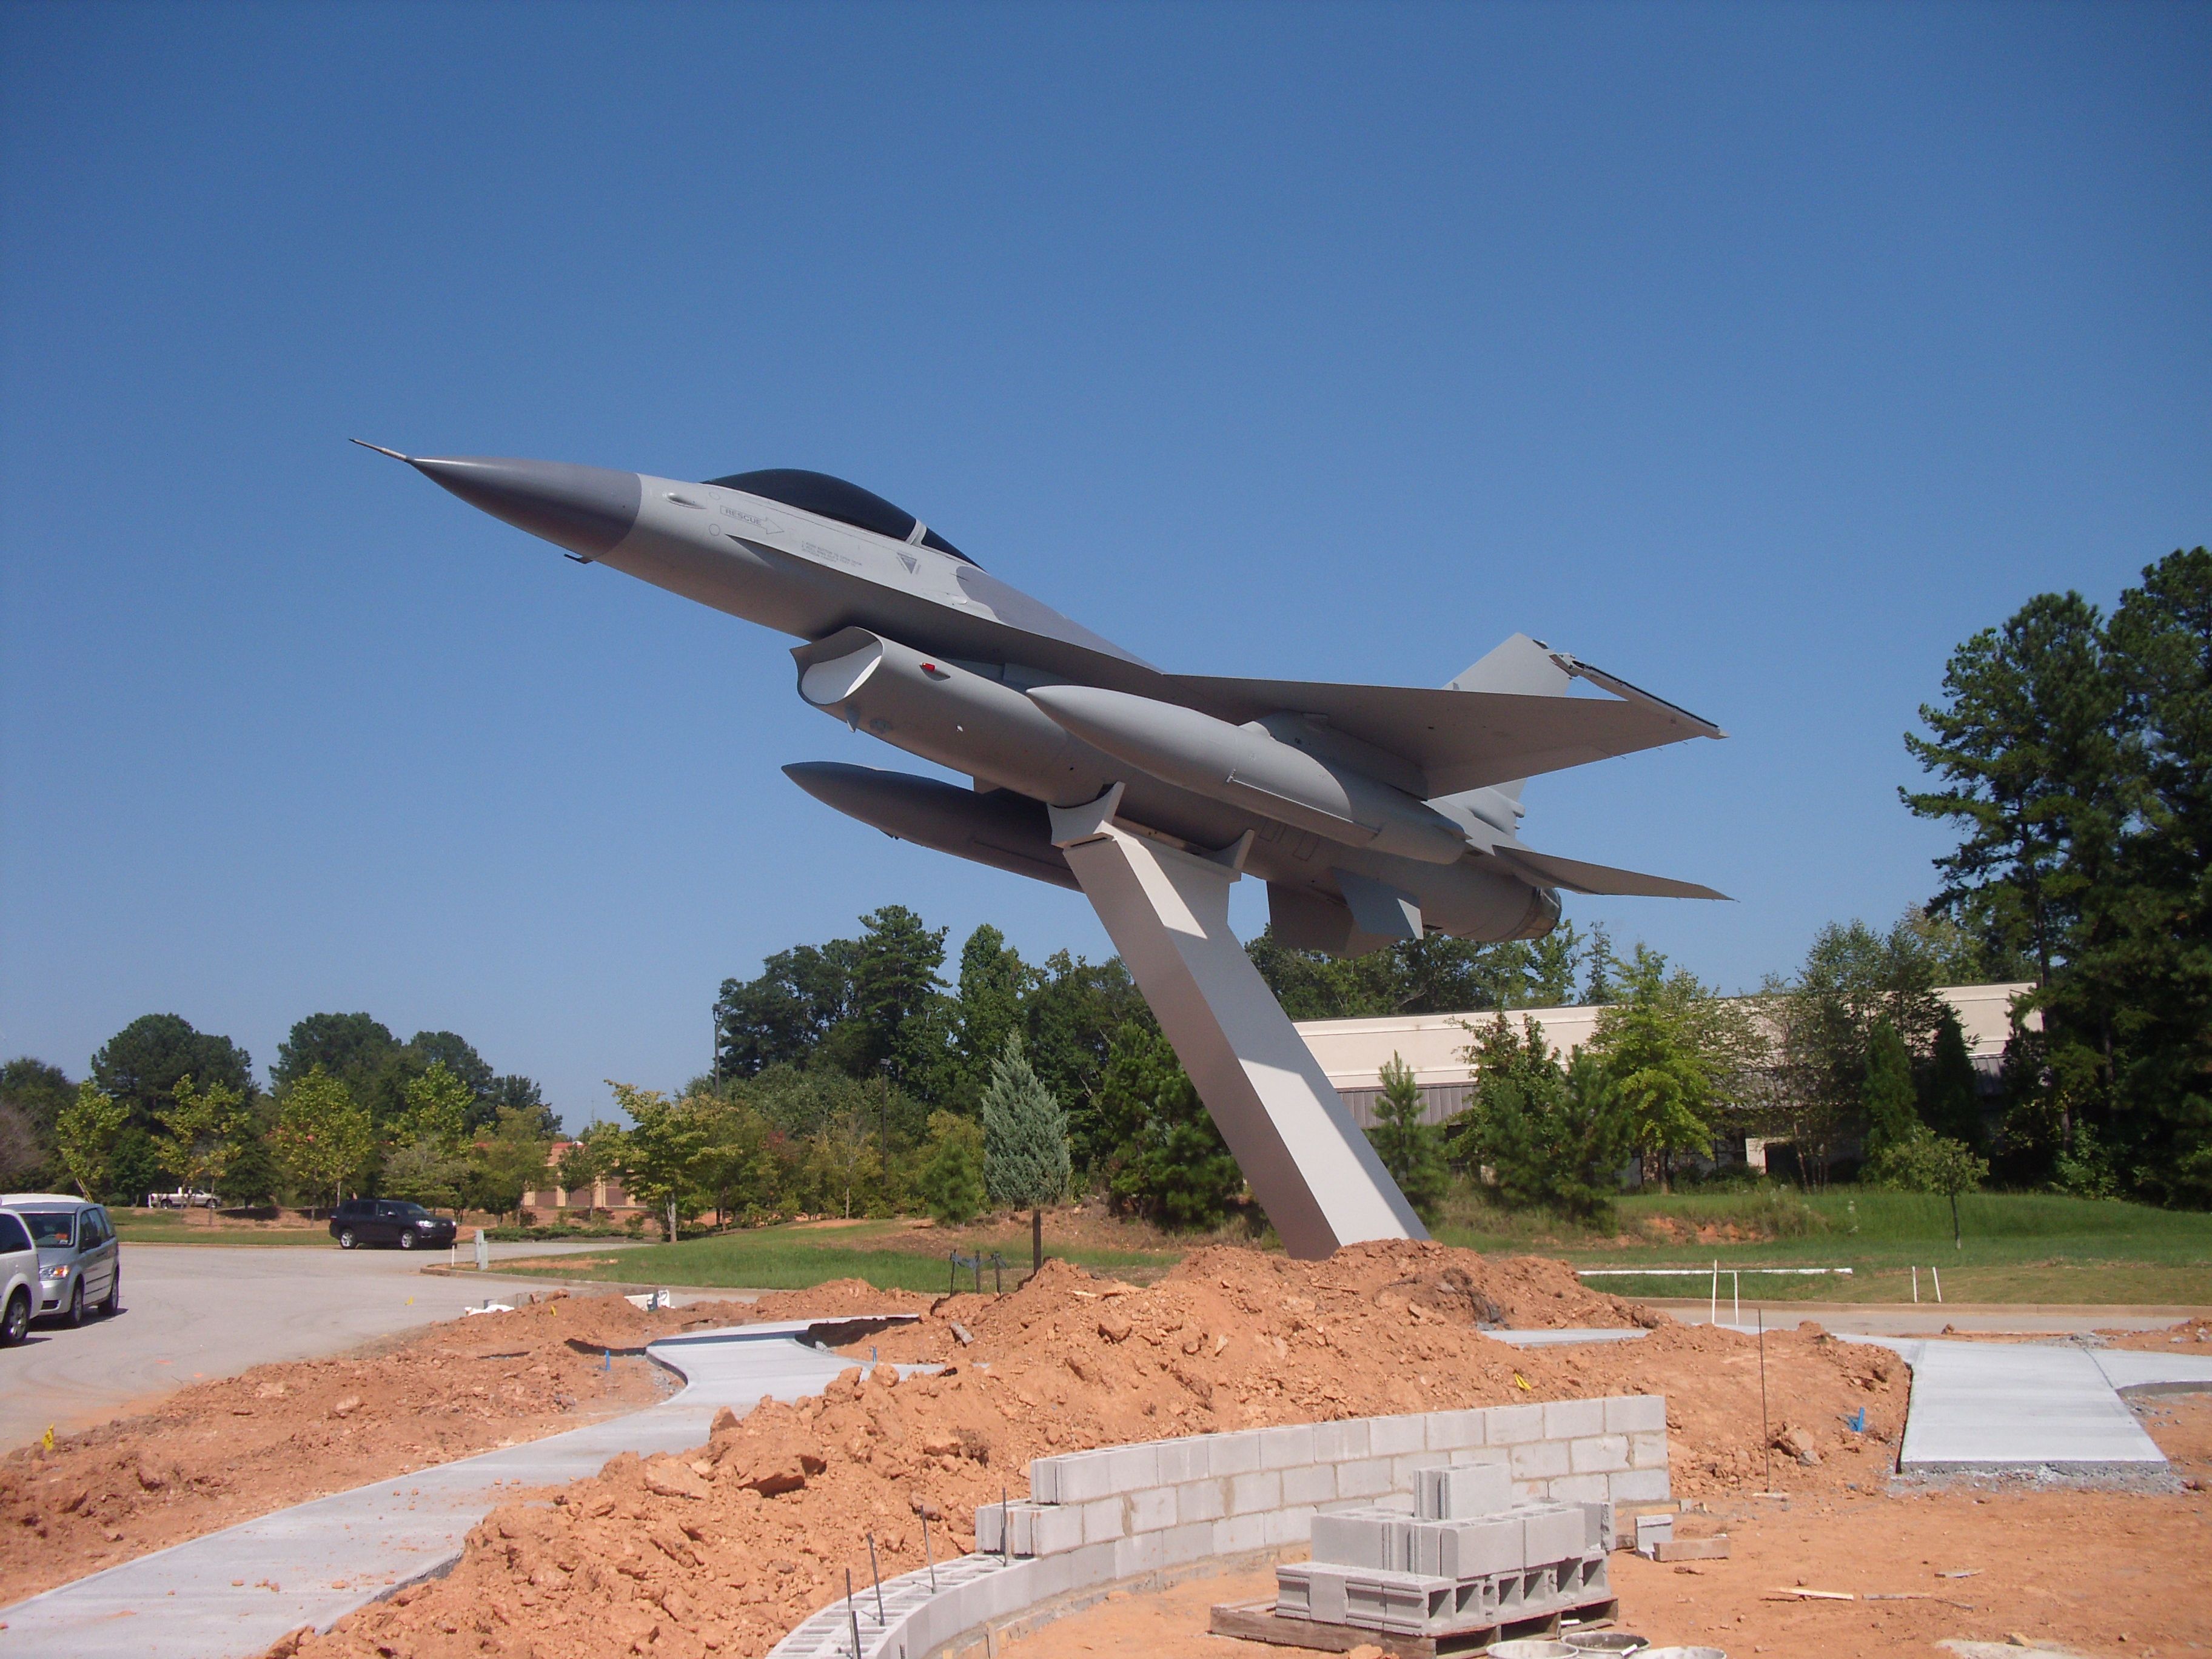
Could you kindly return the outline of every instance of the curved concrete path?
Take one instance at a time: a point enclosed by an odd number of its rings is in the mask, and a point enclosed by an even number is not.
[[[766,1395],[787,1401],[817,1393],[854,1361],[810,1345],[807,1337],[839,1344],[915,1316],[891,1315],[869,1319],[773,1322],[666,1339],[647,1346],[647,1356],[687,1379],[676,1397],[625,1416],[313,1500],[110,1568],[0,1610],[0,1655],[82,1659],[228,1659],[256,1652],[301,1625],[321,1628],[404,1583],[437,1572],[458,1558],[469,1529],[516,1489],[568,1482],[593,1474],[617,1454],[673,1452],[703,1443],[716,1410],[725,1407],[743,1416]]]

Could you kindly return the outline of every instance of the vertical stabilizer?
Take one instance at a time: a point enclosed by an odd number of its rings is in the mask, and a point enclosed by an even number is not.
[[[1534,696],[1566,696],[1573,677],[1558,664],[1549,647],[1524,634],[1516,633],[1447,684],[1448,690]],[[1522,811],[1519,802],[1525,780],[1515,780],[1444,798],[1460,803],[1507,835],[1513,834]]]

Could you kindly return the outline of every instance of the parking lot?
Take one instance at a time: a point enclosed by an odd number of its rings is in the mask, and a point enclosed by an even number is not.
[[[422,1258],[396,1250],[125,1244],[122,1312],[111,1319],[92,1318],[76,1330],[51,1322],[34,1323],[25,1345],[0,1351],[0,1452],[37,1440],[50,1425],[58,1433],[97,1424],[194,1379],[234,1374],[260,1364],[340,1352],[380,1336],[459,1315],[467,1307],[523,1289],[512,1281],[426,1274]],[[494,1257],[608,1249],[608,1241],[586,1244],[492,1246]]]

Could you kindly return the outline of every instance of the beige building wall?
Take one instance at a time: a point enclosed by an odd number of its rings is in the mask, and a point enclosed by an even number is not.
[[[1474,1039],[1469,1027],[1488,1024],[1496,1015],[1484,1012],[1296,1022],[1297,1030],[1361,1127],[1372,1126],[1382,1069],[1396,1054],[1410,1066],[1425,1102],[1425,1121],[1441,1123],[1465,1109],[1474,1073],[1465,1053]],[[1936,993],[1955,1012],[1978,1070],[1994,1077],[2010,1032],[2010,1002],[2033,987],[2022,983],[1939,988]],[[1573,1053],[1593,1036],[1601,1007],[1581,1006],[1510,1011],[1505,1017],[1517,1027],[1524,1018],[1539,1025],[1547,1042],[1566,1055]],[[2040,1030],[2040,1014],[2030,1013],[2029,1026]]]

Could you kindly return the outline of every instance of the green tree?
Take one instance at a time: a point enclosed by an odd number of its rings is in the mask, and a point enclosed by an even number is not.
[[[33,1162],[43,1163],[52,1158],[55,1150],[55,1127],[60,1115],[76,1098],[76,1087],[59,1068],[25,1054],[0,1064],[0,1109],[11,1109],[20,1115],[33,1138],[40,1157]]]
[[[459,1211],[473,1174],[470,1159],[459,1151],[426,1136],[403,1142],[386,1153],[381,1175],[382,1191],[418,1202],[430,1208]]]
[[[941,1110],[929,1116],[929,1139],[916,1185],[933,1217],[944,1225],[964,1224],[981,1211],[988,1197],[984,1172],[986,1158],[983,1130],[973,1119]]]
[[[495,1215],[520,1214],[524,1193],[544,1187],[549,1178],[549,1138],[544,1134],[538,1114],[517,1107],[502,1109],[477,1159],[476,1200]]]
[[[253,1124],[241,1093],[221,1080],[201,1089],[188,1074],[177,1079],[169,1090],[173,1103],[159,1118],[164,1133],[156,1142],[162,1162],[191,1189],[217,1194]]]
[[[1425,1224],[1435,1224],[1449,1187],[1449,1172],[1443,1153],[1443,1135],[1440,1127],[1424,1121],[1425,1106],[1410,1067],[1396,1052],[1381,1071],[1382,1095],[1375,1108],[1376,1125],[1367,1133],[1382,1163],[1408,1202]]]
[[[982,1096],[981,1115],[984,1138],[986,1182],[991,1200],[1002,1206],[1037,1211],[1066,1197],[1072,1173],[1066,1118],[1058,1100],[1048,1091],[1030,1066],[1019,1029],[1009,1029],[991,1068],[990,1081]]]
[[[1582,938],[1571,925],[1561,926],[1538,942],[1477,943],[1433,932],[1349,960],[1286,945],[1269,926],[1247,945],[1255,965],[1293,1019],[1371,1018],[1402,1013],[1434,1013],[1565,1005],[1572,1001],[1577,970],[1587,953]]]
[[[1447,1128],[1453,1156],[1488,1175],[1501,1200],[1511,1206],[1545,1208],[1575,1220],[1596,1221],[1608,1213],[1619,1185],[1616,1171],[1633,1145],[1632,1127],[1600,1060],[1586,1050],[1565,1067],[1535,1021],[1523,1018],[1517,1030],[1501,1013],[1485,1024],[1468,1027],[1474,1040],[1465,1053],[1474,1074],[1468,1105]]]
[[[330,1194],[333,1206],[343,1199],[345,1185],[360,1173],[372,1148],[370,1118],[343,1082],[331,1074],[318,1060],[279,1095],[277,1122],[271,1138],[276,1156],[285,1174],[301,1191],[313,1195]]]
[[[1218,1224],[1243,1188],[1242,1175],[1170,1046],[1157,1028],[1131,1024],[1117,1036],[1100,1089],[1102,1117],[1127,1126],[1126,1155],[1111,1172],[1109,1185],[1115,1200],[1175,1229],[1200,1229]]]
[[[15,1106],[0,1101],[0,1188],[21,1191],[39,1183],[38,1177],[46,1164],[47,1155],[27,1115]]]
[[[1979,1081],[1957,1016],[1948,1006],[1942,1009],[1929,1060],[1920,1076],[1920,1116],[1938,1133],[1959,1140],[1972,1149],[1979,1147],[1983,1139]]]
[[[1019,1035],[1024,1023],[1024,1001],[1037,977],[996,927],[985,924],[971,933],[962,951],[957,1000],[952,1011],[951,1052],[948,1079],[933,1091],[933,1098],[960,1109],[982,1098],[1010,1037]]]
[[[469,1116],[476,1097],[466,1084],[441,1061],[434,1062],[419,1075],[410,1079],[402,1085],[403,1111],[393,1128],[396,1139],[405,1144],[428,1142],[446,1157],[457,1156],[468,1137]]]
[[[1868,1124],[1863,1146],[1869,1161],[1878,1162],[1889,1150],[1908,1146],[1929,1133],[1917,1115],[1911,1071],[1911,1057],[1893,1025],[1886,1018],[1878,1021],[1869,1042],[1859,1100]]]
[[[1911,1140],[1889,1149],[1883,1160],[1886,1182],[1901,1189],[1943,1195],[1949,1199],[1954,1230],[1954,1248],[1963,1248],[1958,1199],[1961,1194],[1978,1190],[1989,1174],[1988,1162],[1978,1157],[1961,1141],[1924,1132]]]
[[[697,1194],[701,1164],[708,1144],[708,1111],[695,1097],[672,1102],[659,1091],[607,1080],[619,1106],[632,1121],[621,1132],[617,1152],[630,1194],[661,1217],[669,1243],[678,1242],[684,1200]]]
[[[89,1071],[100,1089],[126,1107],[131,1126],[152,1133],[166,1111],[176,1103],[175,1087],[180,1078],[193,1077],[204,1086],[222,1085],[245,1102],[256,1095],[250,1056],[227,1037],[198,1031],[173,1013],[143,1016],[109,1039],[93,1056]]]
[[[106,1194],[118,1141],[128,1124],[128,1109],[88,1079],[78,1085],[74,1100],[58,1115],[54,1132],[56,1153],[82,1196],[93,1200]]]
[[[1624,998],[1602,1012],[1589,1046],[1606,1073],[1614,1098],[1627,1117],[1633,1144],[1656,1174],[1661,1191],[1670,1190],[1672,1161],[1680,1154],[1707,1154],[1714,1135],[1711,1115],[1718,1091],[1718,1067],[1699,1018],[1711,994],[1687,974],[1668,975],[1665,957],[1639,945],[1623,976]]]

